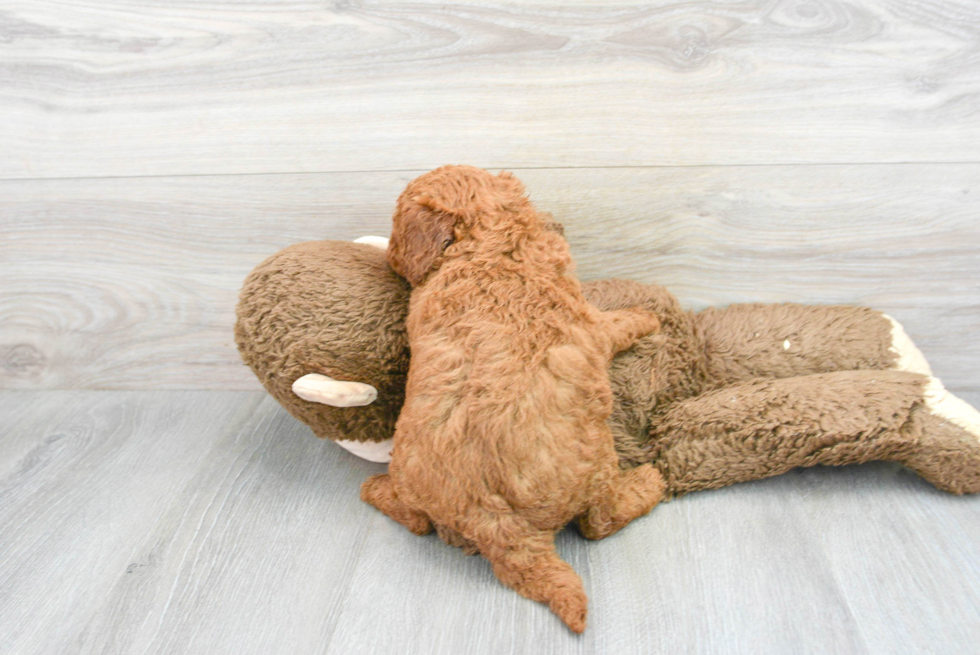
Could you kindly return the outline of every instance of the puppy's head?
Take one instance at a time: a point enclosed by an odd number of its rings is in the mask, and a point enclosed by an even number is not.
[[[441,265],[446,249],[453,244],[468,238],[475,226],[503,213],[516,211],[528,205],[523,185],[512,174],[505,172],[495,176],[485,170],[469,166],[443,166],[413,180],[399,197],[393,217],[393,227],[387,254],[388,262],[394,270],[408,280],[413,287],[421,284],[430,273]]]

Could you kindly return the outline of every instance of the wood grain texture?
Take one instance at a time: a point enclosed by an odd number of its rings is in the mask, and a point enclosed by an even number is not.
[[[257,383],[239,360],[231,338],[237,292],[248,271],[267,256],[294,242],[318,239],[349,240],[365,234],[388,234],[393,200],[415,172],[87,180],[7,181],[0,184],[5,204],[0,233],[0,388],[258,389]],[[980,276],[980,165],[914,165],[558,170],[517,170],[537,203],[563,220],[582,279],[624,277],[667,286],[690,308],[754,301],[863,304],[888,312],[901,321],[950,389],[980,393]]]
[[[257,399],[260,394],[169,394],[150,397],[146,394],[113,395],[47,391],[44,398],[15,392],[3,393],[4,418],[17,423],[21,442],[29,440],[33,446],[27,452],[11,452],[4,446],[0,477],[0,629],[5,653],[66,653],[74,643],[81,625],[92,617],[118,577],[126,575],[135,550],[194,472],[218,435],[233,430],[254,408],[245,398]],[[52,414],[42,408],[55,401],[69,408]]]
[[[818,476],[801,475],[798,487],[807,522],[823,547],[835,578],[866,643],[874,646],[871,652],[969,653],[980,640],[980,559],[977,547],[980,538],[976,498],[956,498],[945,496],[903,468],[879,465],[880,476],[867,475],[859,468],[828,469]],[[861,529],[855,526],[863,522],[874,529]]]
[[[329,442],[318,441],[263,393],[238,392],[0,391],[0,412],[29,448],[8,448],[8,432],[0,434],[0,623],[4,652],[49,655],[200,652],[212,655],[298,655],[396,652],[409,654],[590,653],[621,655],[688,652],[747,654],[824,653],[969,653],[980,636],[980,498],[943,495],[895,464],[809,469],[712,492],[696,493],[660,506],[613,538],[589,543],[570,530],[559,535],[558,550],[581,574],[590,597],[589,629],[580,638],[567,631],[544,606],[518,596],[498,583],[485,561],[450,548],[433,536],[417,538],[358,499],[359,484],[382,467],[359,460]]]
[[[383,467],[356,458],[331,443],[318,440],[266,396],[258,403],[255,394],[239,394],[240,402],[255,408],[254,418],[236,430],[225,430],[187,485],[132,555],[135,566],[118,579],[103,606],[85,626],[78,639],[78,653],[316,653],[335,629],[373,518],[358,494],[360,482]]]
[[[0,178],[26,178],[426,169],[452,161],[491,167],[550,167],[956,161],[976,161],[980,146],[980,66],[980,7],[971,0],[754,0],[576,3],[310,2],[130,2],[126,0],[10,0],[0,16]]]

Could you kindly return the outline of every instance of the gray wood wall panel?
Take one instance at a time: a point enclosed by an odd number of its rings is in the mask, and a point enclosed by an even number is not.
[[[232,339],[234,307],[242,280],[253,266],[287,244],[314,239],[349,240],[365,234],[388,234],[393,200],[415,172],[404,172],[0,182],[5,212],[0,225],[0,388],[65,388],[258,389],[249,371],[240,363]],[[754,301],[864,304],[886,311],[902,321],[947,385],[957,391],[979,391],[980,323],[980,164],[870,165],[518,170],[537,203],[564,221],[582,279],[624,277],[667,286],[690,308]]]
[[[715,164],[976,161],[980,147],[980,66],[980,7],[971,0],[808,0],[755,0],[735,2],[627,1],[612,6],[578,2],[498,3],[388,2],[354,3],[180,1],[161,3],[103,0],[83,3],[13,0],[5,3],[0,50],[0,144],[0,177],[15,178],[425,169],[460,160],[488,167],[571,167]]]

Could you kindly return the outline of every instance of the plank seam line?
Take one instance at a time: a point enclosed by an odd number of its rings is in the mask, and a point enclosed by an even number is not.
[[[779,163],[717,164],[669,164],[570,166],[485,166],[491,169],[501,168],[518,171],[553,170],[606,170],[651,169],[724,168],[792,168],[815,167],[870,166],[980,165],[980,160],[965,160],[963,161],[916,161]],[[306,171],[281,171],[238,173],[201,173],[133,175],[27,177],[0,177],[0,183],[7,183],[131,179],[163,179],[280,176],[364,174],[407,173],[423,172],[431,169],[423,168],[369,169]]]

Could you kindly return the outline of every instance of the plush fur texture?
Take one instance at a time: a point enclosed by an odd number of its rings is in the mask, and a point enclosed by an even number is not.
[[[980,435],[968,420],[950,421],[922,390],[928,365],[898,325],[880,312],[858,307],[747,304],[689,314],[665,288],[620,279],[583,283],[584,296],[602,311],[642,305],[659,315],[662,330],[616,356],[608,369],[614,402],[609,422],[623,467],[651,461],[664,473],[668,497],[777,474],[795,466],[865,462],[881,459],[901,462],[941,489],[956,493],[980,493]],[[348,242],[324,241],[293,245],[269,258],[248,276],[239,299],[236,339],[243,357],[272,395],[323,439],[379,441],[391,439],[402,402],[409,361],[405,322],[410,287],[386,265],[384,251]],[[289,386],[297,377],[316,372],[373,385],[379,389],[377,401],[368,407],[336,408],[299,399]],[[867,385],[877,390],[867,398],[880,398],[899,388],[915,395],[888,418],[886,404],[862,402]],[[896,387],[875,376],[862,382],[846,374],[853,370],[902,372],[909,382]],[[739,402],[725,406],[723,430],[717,401],[730,386]],[[816,374],[839,378],[827,393],[810,394],[809,388],[825,382]],[[795,410],[770,412],[792,392]],[[824,415],[820,422],[805,418]]]
[[[317,436],[336,440],[381,441],[391,438],[402,403],[410,353],[404,323],[407,314],[410,289],[405,280],[393,272],[376,247],[332,240],[295,244],[268,258],[253,270],[241,289],[235,337],[243,361],[251,367],[262,384],[294,417],[310,426]],[[378,389],[378,401],[367,406],[339,408],[304,400],[292,392],[293,381],[312,372],[338,379],[370,384]]]
[[[921,353],[907,359],[893,347],[906,341],[904,332],[896,336],[894,321],[877,311],[862,307],[746,304],[685,314],[670,294],[660,287],[615,280],[585,285],[586,297],[602,310],[641,305],[659,314],[663,329],[615,358],[609,371],[616,402],[610,420],[623,464],[654,463],[665,479],[668,497],[784,473],[797,466],[838,465],[884,460],[900,462],[940,489],[956,494],[980,492],[980,432],[974,427],[979,414],[963,402],[963,414],[950,414],[924,392],[933,385],[945,393],[939,380],[919,372],[923,367],[902,370],[907,361],[921,360]]]
[[[398,419],[389,473],[371,478],[363,486],[362,497],[418,535],[430,531],[434,522],[449,541],[472,546],[490,561],[498,579],[529,598],[546,603],[574,632],[584,631],[587,601],[579,576],[555,553],[554,534],[575,518],[583,535],[597,539],[614,533],[636,517],[646,514],[661,499],[664,487],[660,474],[649,464],[621,470],[607,420],[613,406],[607,370],[613,356],[660,327],[656,314],[635,308],[602,313],[586,301],[574,276],[568,245],[531,206],[519,181],[506,173],[496,176],[472,167],[442,167],[413,181],[398,200],[387,259],[413,286],[407,326],[412,355],[404,405]]]

